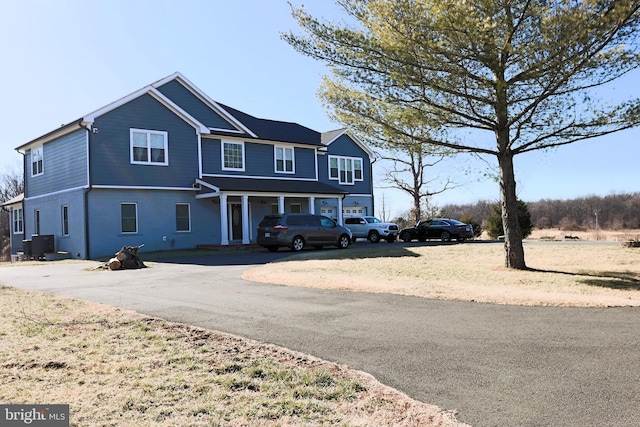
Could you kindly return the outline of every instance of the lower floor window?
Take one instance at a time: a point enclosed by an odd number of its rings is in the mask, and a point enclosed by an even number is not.
[[[121,203],[121,233],[137,233],[137,203]]]
[[[35,234],[39,235],[40,233],[40,210],[38,209],[37,208],[34,212],[34,230]]]
[[[12,211],[13,221],[13,233],[16,234],[22,234],[23,232],[23,211],[21,208],[17,208]]]
[[[190,205],[187,203],[177,203],[176,206],[176,231],[181,231],[186,232],[190,231]]]
[[[68,236],[69,234],[69,225],[68,206],[63,204],[61,212],[62,224],[62,235],[64,236]]]

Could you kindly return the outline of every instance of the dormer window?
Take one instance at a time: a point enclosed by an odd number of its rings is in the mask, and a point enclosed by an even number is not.
[[[168,165],[168,136],[167,132],[135,129],[130,129],[130,156],[132,164],[165,165]]]

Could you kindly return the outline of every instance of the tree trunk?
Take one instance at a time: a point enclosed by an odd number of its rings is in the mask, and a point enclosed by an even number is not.
[[[502,221],[505,235],[505,266],[508,268],[519,269],[523,270],[527,268],[525,262],[522,232],[518,220],[516,185],[513,164],[513,155],[509,152],[499,155],[501,201],[502,215]]]
[[[416,225],[422,218],[422,214],[420,201],[420,197],[418,193],[416,193],[413,197],[414,207],[413,209],[414,213]]]

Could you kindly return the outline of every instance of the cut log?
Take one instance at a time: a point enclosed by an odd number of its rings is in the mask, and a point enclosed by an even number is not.
[[[121,269],[122,264],[118,258],[111,258],[107,263],[110,270],[117,270]]]

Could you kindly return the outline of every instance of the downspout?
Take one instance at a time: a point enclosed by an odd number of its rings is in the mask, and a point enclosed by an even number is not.
[[[85,235],[85,259],[90,259],[90,238],[89,205],[89,194],[92,189],[92,175],[90,147],[91,147],[92,134],[91,125],[84,125],[87,135],[87,169],[88,185],[84,192],[83,198]],[[79,125],[83,126],[82,120],[80,120]]]
[[[25,206],[25,201],[27,197],[27,181],[26,177],[28,172],[26,162],[26,153],[22,152],[18,149],[15,150],[22,155],[23,159],[23,199],[21,203],[22,208],[23,236],[24,241],[27,235],[26,228],[27,226]],[[14,236],[12,232],[10,232],[10,236]],[[10,224],[10,231],[12,224]],[[24,252],[24,247],[23,250]]]
[[[373,167],[374,163],[379,159],[375,156],[373,160],[370,164],[370,188],[372,199],[371,197],[372,202],[371,207],[372,205],[372,211],[370,215],[375,216],[375,200],[373,188]]]

